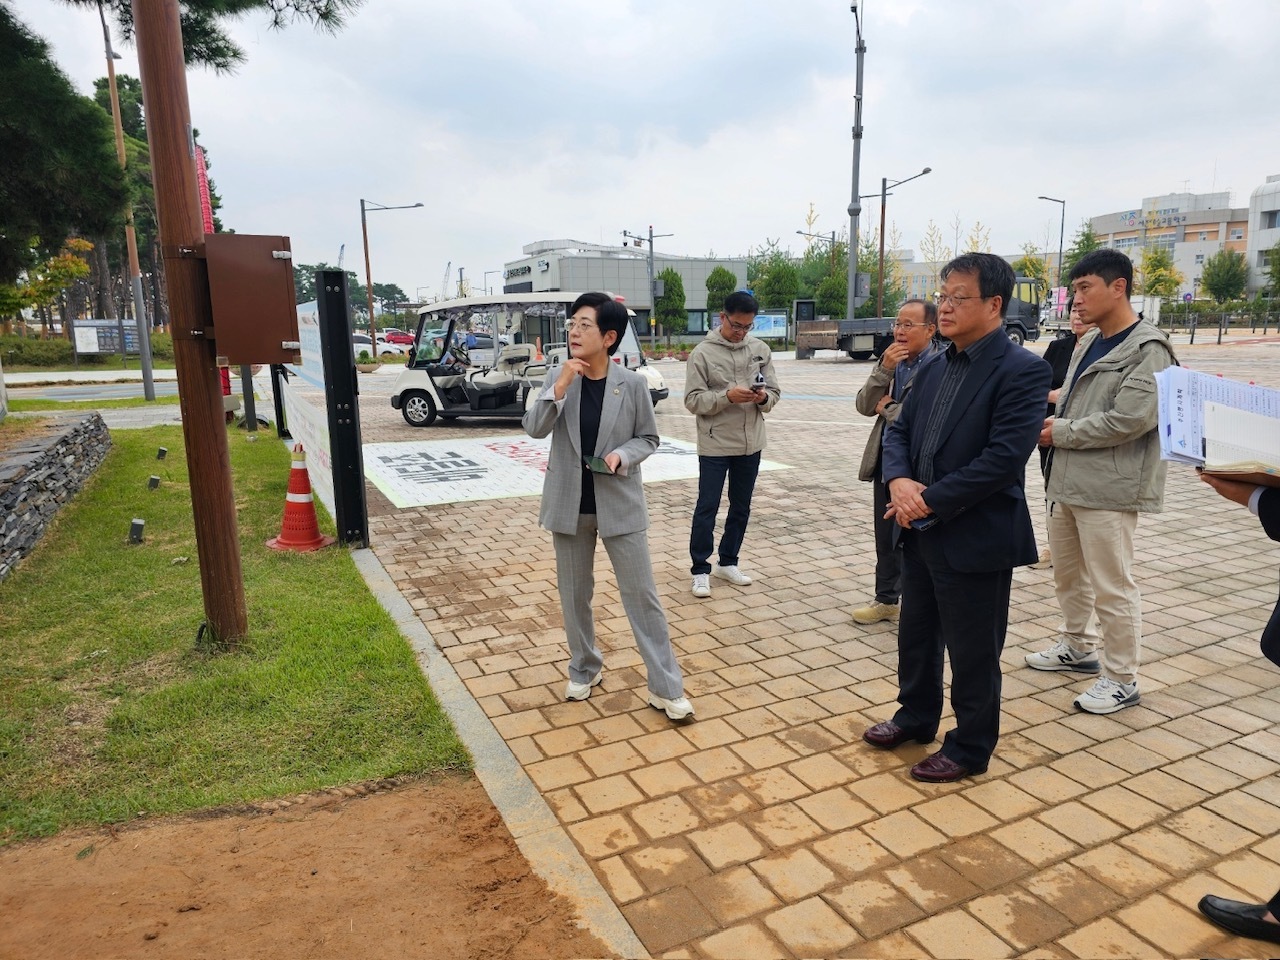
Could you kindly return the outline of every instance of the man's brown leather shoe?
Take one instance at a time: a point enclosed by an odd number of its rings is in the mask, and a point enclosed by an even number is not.
[[[957,763],[939,751],[913,766],[910,771],[912,777],[917,780],[932,783],[945,783],[954,782],[969,776],[985,772],[987,768],[971,769]]]
[[[920,737],[899,727],[894,721],[889,720],[877,724],[866,730],[863,735],[863,741],[882,749],[892,749],[909,740],[915,740],[920,743],[927,743],[932,742],[934,736]]]

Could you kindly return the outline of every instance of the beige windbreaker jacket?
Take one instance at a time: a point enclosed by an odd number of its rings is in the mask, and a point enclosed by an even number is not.
[[[1070,389],[1059,397],[1052,429],[1054,451],[1046,491],[1047,500],[1080,507],[1121,511],[1161,512],[1167,465],[1160,458],[1155,373],[1178,362],[1167,335],[1148,322],[1142,320],[1117,348],[1088,367]],[[1086,333],[1074,351],[1064,384],[1072,384],[1077,366],[1090,345],[1100,334],[1096,329]]]
[[[739,456],[752,454],[764,449],[766,442],[765,414],[774,408],[781,396],[768,345],[755,337],[747,336],[741,342],[731,343],[721,336],[718,329],[709,333],[694,350],[687,363],[684,399],[685,408],[696,417],[699,456]],[[766,399],[763,403],[733,403],[727,399],[727,390],[732,386],[751,387],[758,371],[764,374]]]

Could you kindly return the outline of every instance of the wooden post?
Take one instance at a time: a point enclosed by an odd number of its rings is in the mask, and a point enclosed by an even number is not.
[[[137,49],[146,116],[163,263],[169,297],[171,329],[179,390],[206,621],[216,643],[235,644],[247,633],[247,615],[227,437],[220,379],[210,333],[213,325],[192,139],[178,0],[132,0]]]

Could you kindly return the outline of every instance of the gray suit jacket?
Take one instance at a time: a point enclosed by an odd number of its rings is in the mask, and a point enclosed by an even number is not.
[[[612,361],[608,370],[596,449],[588,454],[602,457],[615,452],[622,458],[617,473],[610,475],[597,473],[594,478],[598,531],[603,538],[647,530],[649,523],[639,464],[657,449],[659,442],[652,402],[644,379]],[[553,532],[572,534],[577,532],[584,466],[580,422],[581,380],[575,377],[560,402],[554,399],[554,375],[560,371],[555,366],[548,371],[547,386],[525,412],[522,424],[529,435],[536,438],[552,435],[539,520],[541,526]]]

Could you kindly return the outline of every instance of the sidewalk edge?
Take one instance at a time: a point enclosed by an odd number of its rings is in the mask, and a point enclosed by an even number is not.
[[[475,771],[526,858],[551,889],[571,900],[585,925],[619,957],[648,958],[648,952],[506,744],[435,643],[428,630],[396,586],[371,548],[350,553],[372,594],[392,617],[415,653],[419,665],[474,760]]]

